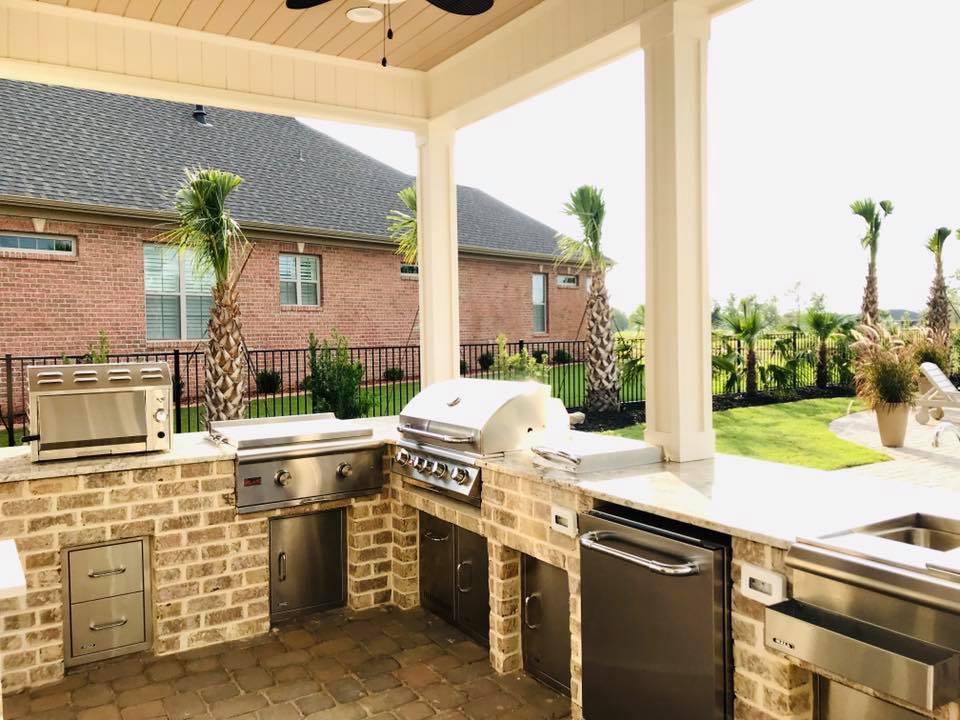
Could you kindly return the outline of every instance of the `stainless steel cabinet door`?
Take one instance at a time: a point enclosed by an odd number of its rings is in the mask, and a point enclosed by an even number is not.
[[[720,720],[727,717],[727,681],[725,665],[725,599],[727,591],[722,552],[609,521],[586,517],[581,519],[582,636],[584,717],[588,720],[633,720],[638,717],[692,720]]]
[[[522,558],[522,643],[524,667],[527,672],[553,688],[569,694],[571,671],[571,644],[568,576],[564,570],[524,554]]]
[[[454,528],[452,524],[425,513],[421,512],[420,517],[419,561],[421,605],[451,623],[455,622],[454,585],[455,545]]]
[[[346,601],[345,544],[345,510],[339,509],[330,511],[283,518],[275,518],[270,521],[270,545],[271,565],[270,588],[272,620],[281,619],[302,611],[315,610],[343,605]]]
[[[455,579],[457,595],[457,617],[458,625],[478,642],[486,646],[489,642],[489,602],[487,541],[484,537],[461,528],[456,527],[457,547],[457,560],[455,568]]]

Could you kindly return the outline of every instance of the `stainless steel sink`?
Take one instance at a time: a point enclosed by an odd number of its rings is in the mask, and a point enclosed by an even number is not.
[[[918,513],[858,528],[854,532],[871,535],[906,544],[947,553],[960,547],[960,521],[936,516]]]

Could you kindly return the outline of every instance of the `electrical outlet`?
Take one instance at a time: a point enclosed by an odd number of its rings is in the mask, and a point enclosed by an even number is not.
[[[558,505],[551,505],[551,518],[550,527],[555,531],[569,537],[576,537],[578,533],[577,513],[574,509]]]

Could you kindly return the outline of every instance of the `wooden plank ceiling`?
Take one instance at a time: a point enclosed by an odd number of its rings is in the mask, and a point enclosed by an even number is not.
[[[349,21],[345,14],[350,8],[367,6],[384,7],[364,0],[334,0],[307,10],[288,10],[283,0],[37,0],[44,2],[128,17],[364,61],[380,62],[383,52],[384,27],[382,23],[362,24]],[[443,12],[425,0],[403,0],[390,8],[395,39],[387,42],[387,55],[390,65],[421,70],[428,70],[538,4],[542,0],[496,0],[492,9],[480,16],[466,17]]]

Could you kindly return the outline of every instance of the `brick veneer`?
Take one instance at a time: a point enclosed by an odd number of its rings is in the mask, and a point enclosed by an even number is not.
[[[4,692],[55,681],[64,675],[62,548],[120,538],[150,536],[153,597],[155,609],[153,651],[160,655],[265,633],[269,628],[268,518],[347,507],[350,543],[348,562],[348,606],[358,609],[390,601],[390,502],[388,494],[243,515],[235,513],[234,463],[222,461],[0,484],[0,537],[15,538],[27,580],[27,597],[0,602],[0,651],[2,655]]]
[[[113,222],[70,222],[48,219],[43,226],[43,232],[77,237],[75,258],[0,250],[0,350],[17,355],[51,355],[83,353],[103,329],[116,351],[130,352],[177,347],[191,350],[198,341],[146,342],[142,243],[156,240],[157,227]],[[246,343],[251,348],[304,348],[310,331],[322,337],[337,328],[355,346],[416,344],[415,323],[418,304],[418,281],[401,278],[399,258],[390,249],[258,238],[240,283]],[[461,341],[490,342],[501,332],[513,339],[532,339],[532,272],[548,272],[548,332],[543,339],[575,339],[587,300],[583,288],[557,288],[556,272],[578,272],[544,263],[462,255],[460,262]],[[317,307],[283,307],[279,301],[278,253],[308,253],[321,258],[321,305]],[[35,233],[33,218],[0,214],[0,229]]]

